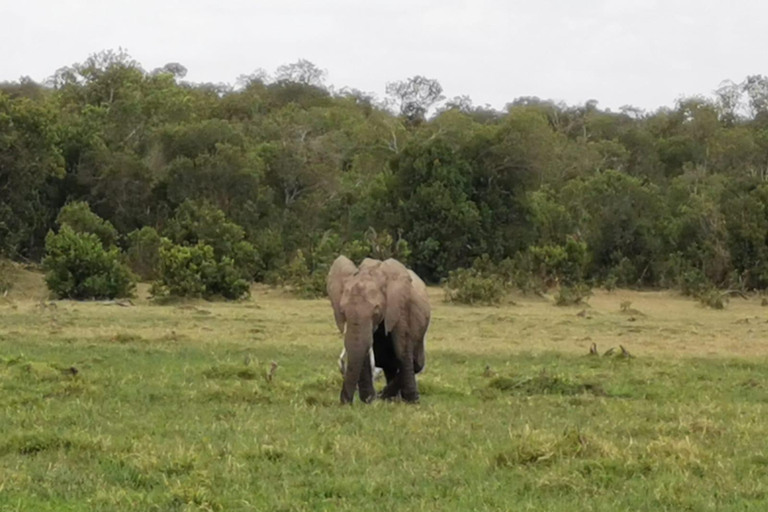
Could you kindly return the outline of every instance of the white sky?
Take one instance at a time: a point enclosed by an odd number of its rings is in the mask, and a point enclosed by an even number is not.
[[[765,50],[768,46],[768,2],[757,0],[473,0],[130,0],[0,0],[0,80],[15,80],[24,74],[41,81],[60,67],[84,60],[90,54],[105,49],[123,47],[148,70],[176,61],[189,68],[186,80],[235,83],[236,77],[262,67],[271,73],[279,65],[305,58],[329,72],[328,82],[337,86],[349,86],[384,96],[385,83],[418,74],[439,80],[447,97],[468,94],[476,105],[488,103],[497,108],[519,96],[536,96],[579,104],[594,97],[604,109],[628,104],[647,109],[671,104],[682,95],[709,94],[725,79],[740,81],[749,74],[768,74]]]

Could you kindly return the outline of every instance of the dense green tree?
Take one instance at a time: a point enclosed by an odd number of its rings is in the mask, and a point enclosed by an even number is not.
[[[653,283],[656,277],[653,265],[659,253],[661,240],[657,231],[662,204],[656,186],[644,184],[638,179],[616,171],[607,171],[588,178],[571,181],[561,192],[561,200],[575,220],[577,237],[586,242],[591,254],[591,274],[605,278],[613,272],[621,272],[619,279],[624,285],[645,284]]]
[[[470,199],[472,166],[442,138],[431,137],[405,149],[393,163],[393,177],[389,186],[389,207],[393,208],[395,214],[391,221],[394,229],[402,231],[413,250],[412,260],[415,267],[428,278],[435,279],[446,275],[449,270],[470,263],[472,258],[483,253],[481,234],[481,215],[476,204]]]
[[[623,106],[618,112],[600,108],[596,99],[574,106],[534,97],[514,98],[501,112],[459,95],[441,105],[444,90],[438,81],[420,76],[388,83],[381,101],[374,94],[325,84],[326,72],[306,59],[279,67],[272,74],[259,70],[240,78],[236,86],[185,82],[186,67],[173,61],[148,73],[123,50],[95,53],[84,61],[60,69],[44,85],[25,78],[0,84],[0,252],[2,256],[37,261],[42,257],[47,232],[60,224],[76,231],[76,235],[96,234],[104,247],[126,248],[131,265],[147,280],[159,275],[161,235],[171,238],[175,256],[188,263],[210,248],[217,276],[241,290],[240,278],[279,281],[287,275],[302,275],[303,288],[322,290],[321,274],[335,253],[403,257],[433,283],[459,268],[480,262],[501,266],[511,280],[532,290],[542,282],[600,280],[613,285],[678,286],[689,291],[708,286],[768,287],[768,79],[756,73],[738,82],[723,81],[712,97],[684,97],[673,107],[649,112]],[[525,285],[525,271],[537,282]]]
[[[44,238],[57,213],[50,201],[55,194],[56,182],[64,177],[64,164],[56,133],[57,122],[55,113],[46,102],[37,102],[24,97],[12,99],[0,92],[0,252],[13,257],[35,258],[40,256]]]

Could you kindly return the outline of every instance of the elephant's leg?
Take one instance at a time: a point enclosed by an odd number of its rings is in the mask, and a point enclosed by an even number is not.
[[[352,403],[353,401],[355,390],[357,386],[361,372],[361,368],[359,366],[356,372],[348,365],[345,372],[340,398],[342,404]]]
[[[419,338],[415,340],[414,339],[413,350],[414,370],[416,374],[420,374],[424,369],[426,365],[425,347],[426,345],[426,332]]]
[[[373,372],[372,357],[365,357],[358,384],[360,399],[365,403],[370,403],[375,397],[375,390],[373,382]]]
[[[342,404],[352,403],[355,391],[360,381],[363,368],[367,366],[369,379],[371,377],[370,364],[368,355],[371,345],[357,342],[353,333],[349,337],[349,341],[345,339],[345,347],[347,354],[347,362],[340,399]],[[371,387],[373,386],[371,381]]]
[[[398,369],[392,369],[384,371],[387,378],[387,384],[380,394],[380,398],[385,399],[392,399],[401,395],[402,391],[402,386],[401,381],[402,375],[407,375],[407,372],[403,373]],[[423,369],[422,362],[416,357],[414,357],[413,363],[413,374],[419,374]],[[414,401],[418,401],[418,391],[416,397]],[[415,386],[415,376],[414,378],[414,388]]]
[[[400,364],[397,379],[402,397],[405,401],[415,403],[419,401],[419,395],[415,377],[413,346],[411,340],[406,336],[398,336],[396,335],[394,339],[395,350]]]
[[[380,399],[392,399],[397,397],[400,392],[400,388],[397,369],[393,368],[385,368],[384,371],[387,382],[386,386],[384,388],[380,394]]]
[[[399,364],[395,351],[393,339],[391,334],[386,334],[383,322],[375,332],[374,337],[373,351],[375,358],[375,364],[384,372],[386,380],[386,385],[380,395],[381,398],[388,399],[396,397],[399,393],[399,386],[396,381],[397,381],[398,368]]]
[[[403,400],[415,403],[419,402],[419,393],[415,378],[415,374],[412,360],[410,361],[405,361],[403,366],[399,374],[399,380],[400,390]]]

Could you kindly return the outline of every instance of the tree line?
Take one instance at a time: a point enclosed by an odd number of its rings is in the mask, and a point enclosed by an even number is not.
[[[595,101],[573,106],[532,97],[516,98],[501,111],[473,104],[466,95],[446,100],[438,80],[417,76],[387,84],[385,98],[353,89],[326,86],[324,71],[306,60],[240,77],[236,85],[185,82],[186,69],[176,62],[148,72],[123,51],[104,51],[56,72],[44,84],[25,79],[0,84],[0,255],[10,259],[38,262],[46,255],[46,238],[79,219],[112,237],[103,247],[115,247],[142,277],[153,278],[159,274],[164,240],[189,249],[205,242],[213,252],[175,254],[175,258],[231,258],[245,280],[272,281],[287,279],[320,291],[325,267],[339,251],[354,257],[396,255],[434,284],[458,269],[507,264],[509,277],[523,273],[545,286],[573,281],[634,287],[765,289],[768,282],[768,77],[753,75],[739,83],[725,82],[711,95],[680,98],[675,107],[646,112],[627,106],[615,111],[599,108]]]

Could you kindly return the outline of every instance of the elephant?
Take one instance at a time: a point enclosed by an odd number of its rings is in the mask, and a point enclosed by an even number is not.
[[[416,375],[422,372],[426,364],[425,355],[426,334],[430,324],[431,310],[425,284],[415,273],[396,260],[391,258],[384,261],[367,258],[358,267],[343,254],[335,260],[330,269],[327,280],[327,290],[338,329],[344,336],[344,349],[347,359],[340,399],[342,404],[352,403],[357,388],[361,402],[370,403],[375,397],[373,378],[374,367],[381,367],[386,379],[386,385],[379,396],[383,399],[393,399],[400,395],[405,402],[419,402]]]

